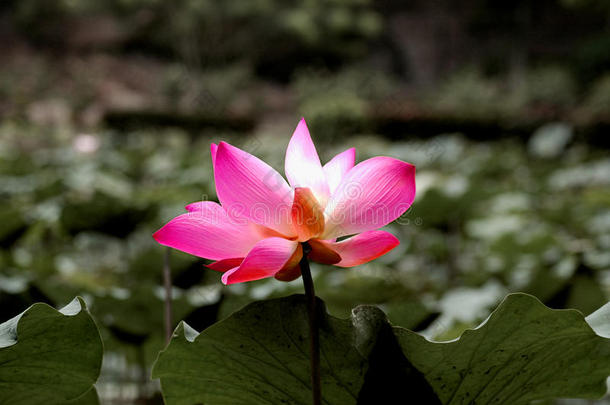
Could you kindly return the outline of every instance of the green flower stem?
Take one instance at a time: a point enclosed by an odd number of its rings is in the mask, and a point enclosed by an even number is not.
[[[312,405],[321,405],[321,391],[320,368],[319,328],[318,319],[318,313],[315,294],[314,287],[308,260],[308,255],[311,251],[310,245],[306,242],[302,243],[303,252],[303,256],[300,262],[300,267],[303,280],[304,288],[307,299],[308,307],[309,328],[310,338],[310,364],[312,392]]]

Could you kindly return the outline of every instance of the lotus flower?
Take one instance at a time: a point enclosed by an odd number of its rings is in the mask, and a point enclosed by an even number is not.
[[[188,212],[173,219],[153,235],[160,244],[214,261],[207,267],[222,272],[222,283],[230,284],[272,277],[286,282],[300,277],[299,263],[303,256],[303,241],[310,245],[309,260],[341,267],[350,267],[365,263],[387,253],[399,244],[398,238],[389,233],[377,229],[396,219],[408,209],[415,196],[415,166],[390,157],[374,157],[355,165],[355,149],[351,148],[337,155],[322,167],[304,119],[301,119],[288,145],[285,160],[285,172],[288,182],[274,169],[254,156],[225,142],[211,145],[211,151],[216,189],[220,204],[210,201],[195,202],[185,207]]]

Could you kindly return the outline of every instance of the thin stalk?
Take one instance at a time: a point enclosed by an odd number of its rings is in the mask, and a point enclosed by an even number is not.
[[[318,314],[314,286],[307,256],[311,252],[311,248],[306,242],[302,243],[303,251],[303,256],[300,262],[300,266],[308,308],[309,329],[310,339],[310,363],[312,394],[312,405],[321,405],[321,391],[320,368],[319,326],[318,319]]]
[[[171,279],[170,258],[170,248],[166,248],[164,255],[163,272],[164,288],[165,292],[164,311],[165,330],[166,344],[171,340],[172,332],[172,283]]]

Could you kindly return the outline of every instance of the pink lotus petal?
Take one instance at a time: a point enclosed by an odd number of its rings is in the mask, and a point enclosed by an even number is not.
[[[258,240],[274,236],[283,236],[283,235],[272,229],[266,227],[262,225],[259,225],[249,221],[247,218],[239,217],[234,217],[229,219],[233,224],[247,228],[242,231],[251,233],[258,236]],[[210,202],[211,201],[199,201],[187,205],[185,209],[190,212],[198,212],[205,209]],[[217,205],[219,204],[213,203]]]
[[[379,228],[391,222],[400,216],[410,207],[415,195],[415,167],[408,163],[389,157],[375,157],[360,163],[349,170],[331,197],[325,209],[326,225],[325,231],[321,239],[330,239],[341,236],[354,234]]]
[[[225,211],[219,204],[208,201],[196,202],[186,207],[190,212],[179,216],[173,219],[153,235],[154,239],[161,244],[180,250],[193,255],[214,260],[239,257],[245,257],[250,250],[263,236],[252,227],[246,221],[240,222],[229,217]]]
[[[228,271],[223,274],[222,278],[223,284],[230,284],[261,279],[273,276],[283,268],[285,264],[289,261],[299,246],[298,242],[278,237],[271,237],[260,241],[253,247],[239,267]]]
[[[218,146],[217,144],[213,143],[211,143],[210,148],[211,152],[212,164],[213,169],[215,167],[215,163]]]
[[[339,154],[338,154],[323,166],[323,170],[327,180],[331,194],[334,192],[347,172],[355,165],[355,148],[351,148]]]
[[[237,267],[243,262],[244,258],[232,258],[224,259],[211,263],[205,266],[213,270],[221,272],[225,272],[232,269]]]
[[[279,173],[259,159],[246,152],[224,142],[220,142],[216,155],[214,172],[217,194],[222,205],[230,216],[239,216],[247,218],[253,222],[266,226],[288,237],[293,237],[295,233],[290,221],[293,191]]]
[[[330,194],[326,178],[320,162],[318,154],[310,136],[305,120],[302,118],[294,132],[287,148],[285,160],[285,174],[293,188],[299,187],[308,188],[312,191],[321,205],[325,206],[327,200]]]
[[[341,256],[341,260],[334,265],[341,267],[351,267],[365,263],[375,259],[385,254],[397,246],[400,242],[395,236],[385,231],[376,230],[362,233],[339,242],[333,242],[319,241],[337,253]]]

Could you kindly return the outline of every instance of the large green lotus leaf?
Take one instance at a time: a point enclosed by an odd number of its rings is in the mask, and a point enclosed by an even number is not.
[[[161,352],[153,370],[153,378],[160,378],[165,401],[169,405],[249,405],[253,404],[286,405],[311,405],[311,396],[309,370],[309,345],[305,296],[294,295],[289,297],[253,303],[199,334],[183,322],[179,325],[168,347]],[[354,310],[351,319],[341,320],[327,315],[322,302],[318,300],[320,311],[321,368],[323,403],[329,405],[395,403],[396,398],[410,399],[423,404],[440,404],[422,375],[414,369],[400,351],[400,347],[383,313],[375,307],[360,307]]]
[[[610,340],[605,337],[610,329],[607,323],[610,318],[610,306],[606,305],[585,320],[580,312],[573,310],[553,310],[545,306],[538,299],[526,294],[510,294],[498,307],[484,323],[474,330],[466,330],[458,340],[442,343],[430,342],[414,332],[401,328],[393,329],[401,346],[412,364],[422,372],[444,404],[524,404],[537,399],[566,397],[575,398],[600,398],[606,391],[606,379],[610,373]]]
[[[95,403],[97,396],[92,388],[100,373],[103,349],[99,332],[82,299],[76,297],[70,304],[58,311],[45,304],[34,304],[23,313],[0,325],[0,403],[15,405],[81,403]],[[78,397],[87,402],[78,401]]]

